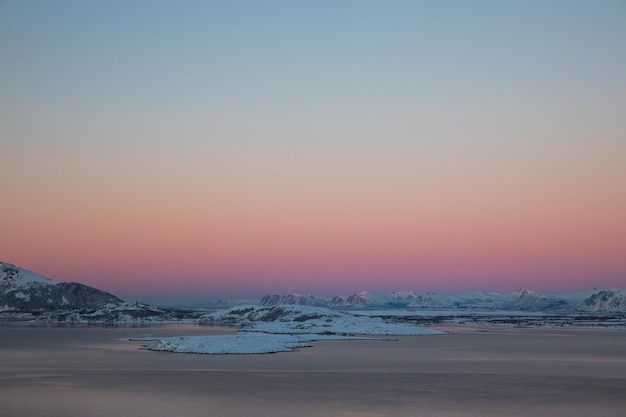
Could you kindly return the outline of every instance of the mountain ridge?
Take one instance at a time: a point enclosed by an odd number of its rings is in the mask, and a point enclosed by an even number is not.
[[[265,306],[290,305],[310,305],[337,308],[403,308],[424,309],[528,311],[573,313],[578,312],[626,312],[626,289],[609,289],[595,288],[591,290],[579,291],[560,294],[547,294],[524,289],[505,294],[493,293],[485,291],[477,291],[460,294],[438,294],[434,292],[400,291],[389,293],[383,293],[371,291],[360,291],[348,296],[319,297],[312,295],[290,294],[269,294],[263,297],[259,304]],[[314,300],[315,304],[307,304],[309,300]]]
[[[396,291],[389,293],[370,291],[359,291],[347,296],[341,295],[323,297],[307,294],[269,294],[261,298],[257,304],[262,306],[297,305],[336,308],[404,308],[428,310],[552,312],[557,313],[626,313],[626,289],[611,289],[597,288],[560,294],[546,294],[522,288],[507,294],[477,291],[460,294],[441,294],[431,291]],[[0,262],[0,313],[5,317],[27,314],[41,316],[41,321],[105,321],[162,320],[179,319],[183,316],[173,309],[163,309],[139,303],[128,303],[110,293],[79,283],[54,281],[30,271],[5,262]]]
[[[34,320],[42,322],[87,323],[155,322],[179,320],[184,315],[172,310],[167,310],[135,302],[126,302],[112,294],[80,283],[72,282],[58,282],[6,262],[0,262],[0,317],[12,319],[29,320]]]
[[[14,311],[47,312],[62,309],[68,310],[83,309],[96,309],[109,304],[119,304],[124,303],[121,299],[107,292],[82,284],[74,282],[57,282],[14,265],[0,262],[0,311]]]

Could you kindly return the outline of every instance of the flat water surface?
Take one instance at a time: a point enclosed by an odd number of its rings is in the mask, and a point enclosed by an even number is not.
[[[433,336],[402,336],[396,341],[324,341],[297,352],[260,355],[204,355],[152,352],[139,349],[141,342],[128,341],[131,337],[219,334],[233,332],[233,329],[196,326],[117,327],[38,327],[0,324],[0,416],[34,416],[67,417],[120,416],[146,417],[175,416],[299,417],[320,416],[412,416],[531,416],[536,417],[623,416],[626,409],[626,332],[613,330],[488,328],[447,328],[454,334]]]

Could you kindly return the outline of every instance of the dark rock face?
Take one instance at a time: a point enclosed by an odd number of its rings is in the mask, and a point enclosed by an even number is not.
[[[309,295],[287,294],[288,295],[269,294],[264,296],[259,303],[259,305],[264,306],[293,305],[325,306],[328,304],[327,300],[317,297]]]
[[[69,283],[60,283],[55,286],[58,290],[56,294],[57,299],[60,297],[62,301],[67,301],[67,305],[72,309],[96,309],[108,304],[121,304],[123,301],[119,298],[107,292],[88,286],[78,283],[71,282]]]
[[[78,283],[59,283],[34,274],[16,267],[10,264],[0,263],[0,310],[5,311],[28,312],[43,312],[59,310],[85,310],[96,309],[109,304],[121,304],[122,300],[112,294]]]
[[[0,315],[7,319],[32,320],[48,323],[98,323],[113,324],[118,323],[171,322],[197,319],[198,314],[181,310],[163,309],[136,302],[126,302],[111,294],[83,284],[72,282],[56,282],[34,273],[0,261]]]

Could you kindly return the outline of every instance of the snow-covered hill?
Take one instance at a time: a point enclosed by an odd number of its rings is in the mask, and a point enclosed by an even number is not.
[[[321,307],[284,305],[271,307],[254,305],[236,307],[223,311],[206,314],[199,319],[201,324],[215,324],[239,327],[248,331],[254,331],[277,334],[290,333],[296,333],[350,335],[360,334],[379,335],[403,335],[438,334],[443,332],[423,328],[418,326],[398,323],[389,323],[379,318],[353,315],[349,313]]]
[[[581,311],[596,312],[626,312],[626,290],[622,289],[618,289],[614,290],[600,290],[590,296],[581,303],[578,307]]]
[[[57,282],[11,264],[0,262],[0,316],[6,318],[33,320],[42,322],[87,323],[155,322],[179,320],[187,316],[176,311],[162,309],[139,303],[125,302],[119,298],[109,293],[83,284],[72,282]]]
[[[355,316],[349,313],[319,307],[287,305],[274,306],[245,305],[205,315],[199,322],[206,324],[235,326],[241,329],[237,334],[210,336],[189,336],[138,340],[154,342],[144,347],[150,350],[191,353],[218,354],[240,354],[282,352],[311,346],[310,342],[316,340],[335,340],[372,338],[372,336],[446,334],[442,331],[424,328],[410,323],[389,323],[378,317]]]
[[[9,312],[46,312],[59,310],[96,309],[109,304],[122,304],[122,300],[112,294],[78,283],[64,283],[56,282],[27,270],[22,269],[7,263],[0,263],[0,311]]]

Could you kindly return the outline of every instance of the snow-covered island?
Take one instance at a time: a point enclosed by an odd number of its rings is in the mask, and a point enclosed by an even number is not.
[[[209,313],[200,318],[200,324],[224,325],[237,327],[241,330],[235,335],[188,336],[153,339],[135,339],[155,342],[144,346],[149,350],[183,353],[233,354],[270,353],[289,351],[304,347],[310,347],[312,341],[327,340],[381,339],[390,340],[389,336],[398,335],[427,335],[446,334],[446,332],[403,323],[389,323],[377,317],[357,316],[347,312],[342,312],[320,307],[285,305],[281,306],[271,306],[246,305],[236,307],[220,312]]]
[[[375,339],[371,337],[301,334],[273,334],[253,332],[241,332],[234,335],[192,336],[183,336],[157,339],[145,338],[131,339],[135,341],[150,341],[155,342],[142,347],[145,349],[155,351],[162,351],[178,353],[216,354],[262,354],[294,351],[300,348],[312,347],[311,342],[322,340],[344,340]]]

